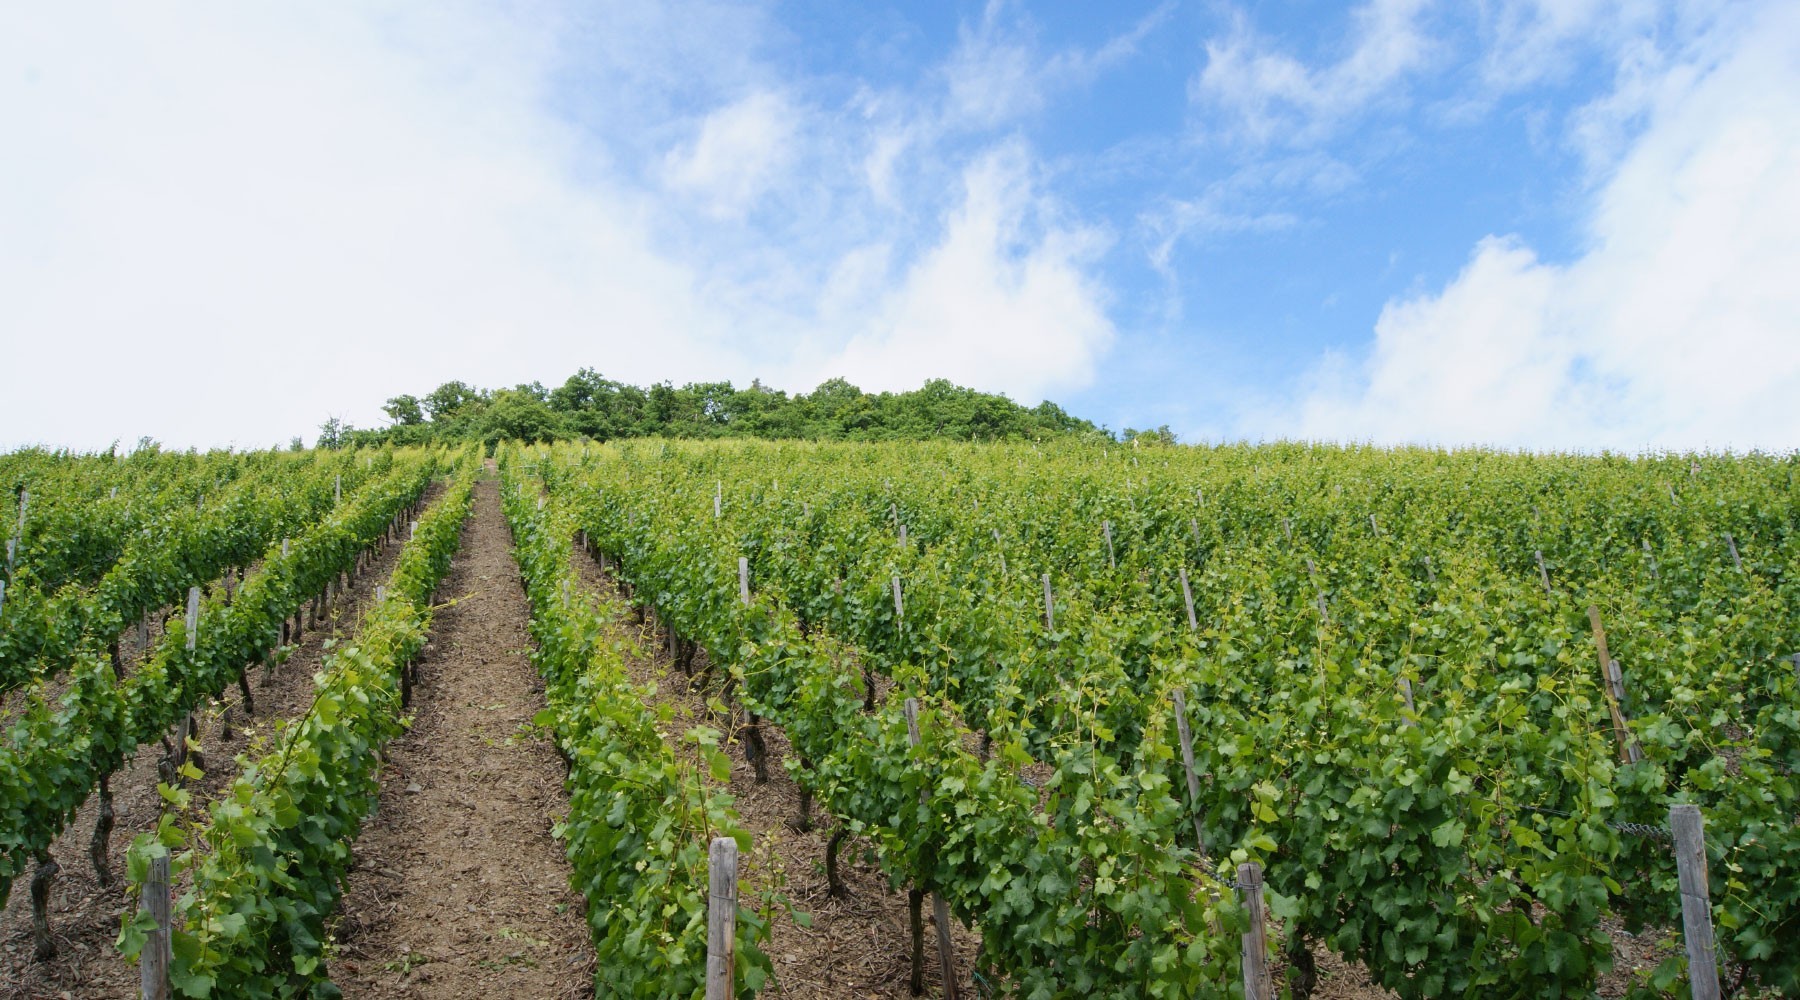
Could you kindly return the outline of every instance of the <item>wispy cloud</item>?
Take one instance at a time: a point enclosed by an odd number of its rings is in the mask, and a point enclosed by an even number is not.
[[[1430,0],[1370,0],[1352,13],[1349,48],[1336,63],[1312,67],[1294,56],[1278,50],[1256,33],[1246,18],[1239,16],[1229,37],[1207,41],[1205,65],[1189,84],[1189,97],[1207,116],[1206,131],[1254,143],[1310,144],[1339,131],[1371,103],[1395,95],[1407,76],[1427,65],[1432,53],[1432,40],[1421,25],[1421,15]]]
[[[1800,273],[1800,53],[1800,11],[1769,6],[1755,23],[1720,25],[1702,44],[1652,78],[1629,81],[1644,88],[1645,126],[1618,158],[1590,204],[1588,251],[1567,265],[1545,263],[1516,239],[1489,238],[1476,246],[1466,269],[1441,290],[1390,303],[1376,325],[1374,347],[1360,363],[1337,356],[1317,368],[1294,432],[1309,437],[1561,447],[1791,447],[1800,436],[1800,298],[1793,293],[1793,275]]]

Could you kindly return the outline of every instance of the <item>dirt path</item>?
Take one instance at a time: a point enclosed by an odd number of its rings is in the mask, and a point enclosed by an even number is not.
[[[438,612],[420,662],[421,679],[414,692],[412,729],[391,746],[378,810],[356,843],[357,862],[341,905],[333,976],[348,998],[558,998],[591,996],[593,975],[583,899],[569,888],[569,869],[561,845],[550,837],[551,823],[567,809],[561,763],[550,744],[530,731],[529,720],[544,704],[541,681],[528,659],[528,608],[499,504],[496,480],[477,482],[473,512],[451,571],[438,593],[458,602]]]
[[[798,814],[799,790],[781,763],[792,753],[781,728],[765,723],[761,726],[769,753],[767,784],[757,784],[741,740],[733,738],[725,748],[732,762],[730,789],[744,826],[755,834],[755,849],[741,859],[741,898],[750,906],[756,894],[768,888],[786,894],[796,911],[812,915],[812,927],[798,926],[784,912],[775,915],[767,948],[776,976],[762,996],[800,1000],[911,999],[909,985],[911,945],[906,891],[891,889],[867,842],[854,838],[844,841],[839,870],[850,895],[845,900],[830,897],[824,866],[827,846],[836,823],[815,804],[811,831],[796,831],[789,823]],[[694,684],[671,662],[665,636],[652,621],[636,626],[627,612],[613,623],[626,642],[628,670],[636,682],[657,684],[653,704],[665,706],[673,713],[661,726],[672,747],[699,766],[697,752],[680,736],[695,725],[706,725],[727,733],[738,733],[742,721],[715,716],[707,706],[708,691]],[[963,997],[975,996],[970,976],[979,946],[979,935],[953,920],[952,930]],[[586,587],[625,608],[626,601],[616,584],[589,556],[578,549],[573,562]],[[925,905],[926,996],[942,996],[930,904]]]
[[[111,839],[111,886],[102,887],[87,856],[99,805],[92,796],[51,849],[61,869],[51,891],[50,919],[59,954],[48,962],[34,962],[28,876],[16,882],[0,920],[0,1000],[51,998],[138,998],[138,969],[120,958],[113,946],[128,900],[123,880],[123,854],[134,835],[154,828],[160,812],[156,763],[163,751],[159,743],[144,744],[110,780],[116,824]],[[257,714],[247,719],[239,706],[230,740],[222,738],[219,708],[203,713],[201,731],[206,776],[192,788],[196,802],[204,802],[228,784],[239,772],[235,758],[275,731],[277,721],[294,717],[309,704],[327,640],[342,641],[359,617],[375,585],[384,584],[403,546],[395,541],[379,551],[354,582],[347,602],[340,602],[324,625],[314,625],[310,604],[301,642],[281,667],[248,671]],[[241,698],[235,687],[227,687],[227,704]],[[160,619],[151,625],[153,640],[161,633]],[[137,656],[127,656],[128,669],[135,668]]]

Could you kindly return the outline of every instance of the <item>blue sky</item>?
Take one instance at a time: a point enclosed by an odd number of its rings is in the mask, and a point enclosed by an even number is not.
[[[1300,438],[1568,449],[1800,447],[1800,4],[1491,0],[1482,1],[837,4],[804,3],[334,4],[295,10],[204,3],[168,9],[23,4],[0,14],[0,135],[15,154],[0,158],[0,356],[29,377],[0,396],[0,446],[37,442],[92,448],[148,434],[172,444],[269,444],[312,433],[326,414],[377,426],[384,397],[458,378],[489,386],[561,378],[583,365],[634,382],[756,378],[798,392],[836,374],[872,389],[905,389],[937,375],[1032,402],[1047,397],[1110,427],[1169,425],[1187,440]]]

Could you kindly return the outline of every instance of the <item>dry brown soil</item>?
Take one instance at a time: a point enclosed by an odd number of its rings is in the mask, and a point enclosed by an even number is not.
[[[528,609],[492,478],[476,485],[474,511],[439,599],[456,602],[437,611],[414,691],[412,728],[390,746],[378,810],[355,845],[357,859],[340,912],[333,977],[349,998],[562,998],[591,996],[593,975],[583,899],[569,888],[569,868],[560,844],[550,836],[551,825],[568,807],[562,789],[563,768],[553,748],[528,723],[544,703],[541,682],[528,658]]]

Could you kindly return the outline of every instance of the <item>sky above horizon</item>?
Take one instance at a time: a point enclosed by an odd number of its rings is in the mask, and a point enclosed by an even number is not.
[[[1170,426],[1184,441],[1303,439],[1567,450],[1800,449],[1800,3],[1670,3],[1606,0],[1439,2],[826,3],[741,3],[10,5],[0,25],[0,449],[35,443],[89,450],[150,436],[174,447],[311,443],[326,416],[383,427],[382,401],[456,379],[487,387],[559,381],[584,366],[632,383],[753,380],[797,393],[837,375],[871,391],[911,389],[936,376],[1033,404],[1046,398],[1110,428]]]

